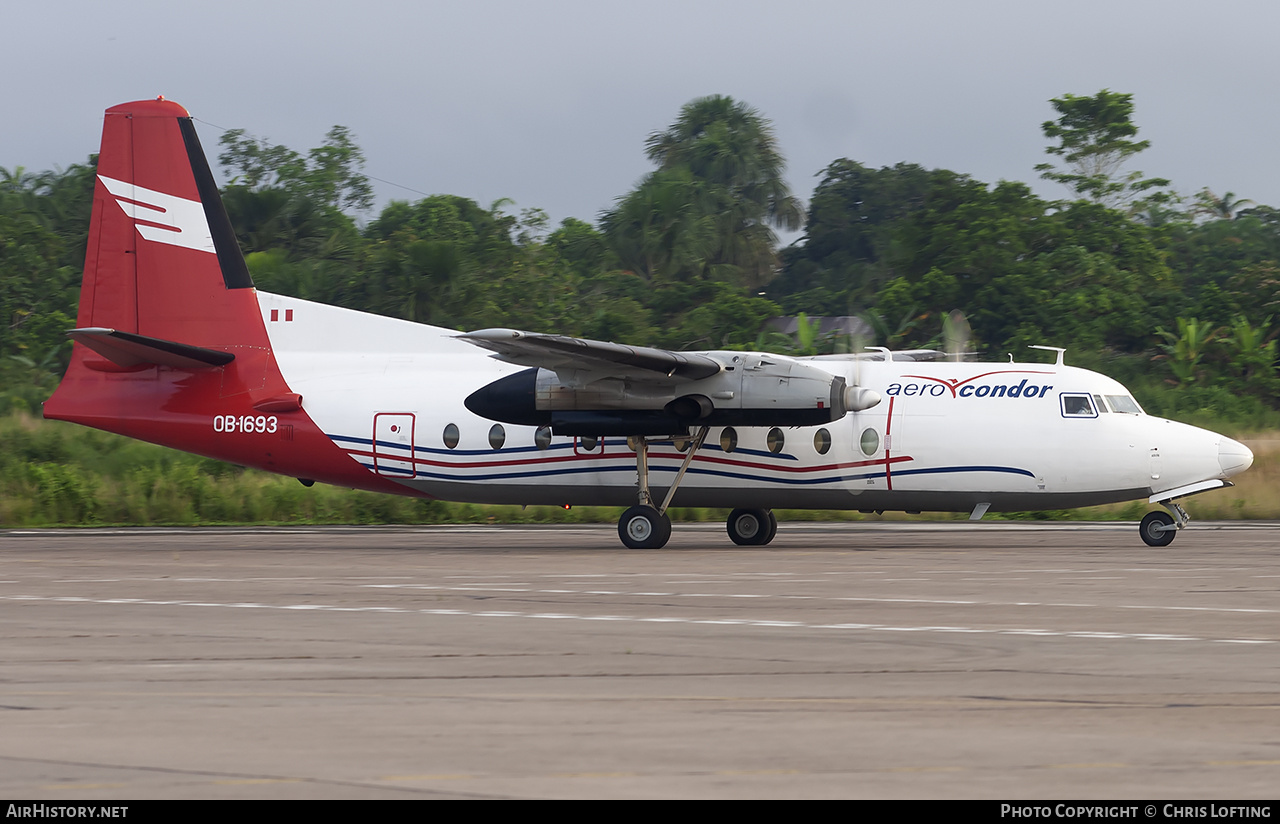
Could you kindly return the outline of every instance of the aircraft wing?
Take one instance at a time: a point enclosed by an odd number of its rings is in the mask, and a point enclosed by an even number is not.
[[[885,349],[877,347],[875,352],[829,354],[825,355],[805,356],[797,359],[807,361],[886,361]],[[926,349],[913,349],[909,350],[894,350],[889,353],[891,361],[906,362],[938,361],[948,357],[947,353],[940,350]]]
[[[594,373],[616,378],[678,382],[696,381],[718,374],[723,368],[719,362],[705,355],[685,353],[556,335],[534,333],[502,328],[491,328],[458,335],[460,339],[494,352],[495,359],[510,363],[562,372]]]

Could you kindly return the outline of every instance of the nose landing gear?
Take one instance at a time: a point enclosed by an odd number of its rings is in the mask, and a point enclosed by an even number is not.
[[[1142,520],[1139,527],[1142,540],[1148,545],[1154,547],[1164,547],[1172,543],[1179,529],[1183,528],[1189,521],[1189,515],[1179,504],[1173,501],[1164,501],[1160,503],[1168,509],[1170,513],[1156,511],[1147,514]]]

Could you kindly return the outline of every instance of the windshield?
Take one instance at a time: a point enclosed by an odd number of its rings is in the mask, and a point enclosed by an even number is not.
[[[1109,405],[1114,412],[1136,414],[1142,414],[1142,409],[1132,397],[1125,395],[1107,395],[1106,399]]]

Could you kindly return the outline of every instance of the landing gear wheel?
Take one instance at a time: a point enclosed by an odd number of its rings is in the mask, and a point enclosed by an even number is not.
[[[657,549],[665,546],[671,535],[672,525],[669,517],[648,506],[633,506],[624,512],[618,523],[618,534],[624,545],[632,549]]]
[[[730,514],[726,524],[727,533],[735,544],[743,546],[758,546],[768,544],[777,533],[777,521],[771,510],[753,509],[735,509]]]
[[[1147,545],[1154,547],[1162,547],[1171,544],[1177,533],[1172,516],[1165,512],[1155,511],[1147,514],[1142,520],[1140,526],[1140,533],[1143,540]]]

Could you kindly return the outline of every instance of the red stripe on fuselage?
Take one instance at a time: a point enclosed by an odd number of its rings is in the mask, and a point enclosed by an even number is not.
[[[887,490],[892,491],[891,468],[893,461],[890,456],[891,444],[891,432],[895,399],[892,395],[889,399],[889,404],[886,421],[885,442],[885,456],[884,460],[885,468],[885,475]]]
[[[344,448],[347,454],[373,459],[404,462],[411,462],[417,466],[426,466],[457,469],[482,469],[544,465],[593,460],[617,460],[634,457],[618,454],[589,454],[562,455],[522,459],[465,461],[437,460],[388,452],[375,452],[371,450]],[[883,465],[889,462],[898,463],[913,461],[910,455],[890,458],[886,452],[886,458],[810,466],[795,466],[728,459],[707,455],[695,455],[693,463],[717,464],[751,469],[793,473],[809,473]],[[684,460],[685,452],[652,452],[648,453],[650,459]]]

